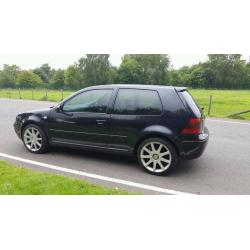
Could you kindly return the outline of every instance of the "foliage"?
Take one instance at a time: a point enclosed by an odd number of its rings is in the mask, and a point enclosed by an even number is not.
[[[50,66],[48,65],[50,64],[43,64],[42,66],[33,70],[34,73],[36,74],[42,79],[43,83],[49,83],[49,82],[53,76],[53,75],[55,72],[55,70],[52,70]]]
[[[21,71],[19,67],[15,65],[4,65],[2,71],[0,71],[0,88],[28,87],[37,86],[38,82],[42,87],[60,89],[64,88],[74,90],[89,86],[103,84],[114,84],[118,83],[131,84],[157,84],[183,86],[195,88],[220,89],[250,89],[250,62],[241,59],[241,54],[210,54],[205,62],[200,63],[189,66],[184,66],[178,69],[174,69],[170,67],[170,59],[168,55],[164,54],[127,54],[123,56],[122,61],[119,67],[112,66],[109,60],[109,54],[87,54],[79,59],[75,64],[71,65],[66,70],[60,69],[56,70],[51,68],[48,64],[44,64],[40,67],[31,71],[42,80],[42,86],[37,77],[34,83],[26,80],[26,83],[17,81],[17,76]]]
[[[16,77],[18,72],[20,72],[20,68],[16,65],[11,65],[5,64],[3,65],[3,69],[4,70],[0,71],[0,87],[3,88],[11,88],[15,87],[16,81]]]
[[[129,83],[150,84],[167,84],[168,80],[168,70],[170,62],[169,57],[164,54],[128,54],[123,57],[122,62],[118,71],[119,73],[119,82],[124,83]]]
[[[65,70],[61,69],[57,69],[59,70],[55,70],[55,71],[51,80],[50,79],[51,88],[58,89],[62,89],[64,88],[65,76]]]
[[[86,85],[87,86],[111,83],[110,74],[111,65],[109,61],[109,55],[107,54],[87,54],[86,57],[79,58],[78,65],[83,78]]]
[[[65,81],[65,85],[67,89],[72,89],[76,90],[77,89],[82,89],[80,88],[84,87],[82,74],[81,73],[79,69],[78,65],[74,64],[74,65],[69,66],[65,72],[64,77]]]
[[[16,83],[17,81],[17,86],[21,88],[35,88],[40,87],[42,83],[42,79],[36,74],[31,71],[22,71],[18,73],[17,76]]]

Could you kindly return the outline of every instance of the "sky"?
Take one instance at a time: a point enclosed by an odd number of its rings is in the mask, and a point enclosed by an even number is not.
[[[0,55],[0,70],[3,64],[15,64],[19,66],[23,69],[32,69],[40,66],[45,63],[49,63],[50,66],[57,69],[60,68],[64,69],[78,60],[82,55],[46,55]],[[189,66],[204,61],[208,58],[206,54],[169,54],[173,68],[177,69],[185,65]],[[118,66],[121,62],[122,54],[110,54],[110,61],[114,66]],[[243,58],[249,62],[250,55],[243,54]]]

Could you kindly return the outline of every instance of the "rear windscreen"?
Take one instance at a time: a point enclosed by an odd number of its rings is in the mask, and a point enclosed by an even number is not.
[[[185,91],[181,92],[181,93],[185,99],[188,105],[191,109],[195,115],[199,117],[201,114],[201,112],[197,104],[190,93],[188,91]]]

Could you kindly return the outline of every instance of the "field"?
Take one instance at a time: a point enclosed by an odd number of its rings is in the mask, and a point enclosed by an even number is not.
[[[228,117],[230,114],[239,112],[250,109],[250,90],[213,90],[195,89],[191,89],[190,91],[200,106],[205,108],[205,112],[207,115],[208,110],[209,96],[212,95],[212,104],[211,109],[210,116],[215,117]],[[0,98],[6,98],[27,99],[31,99],[44,101],[45,100],[57,102],[68,96],[74,92],[72,91],[65,91],[61,92],[60,90],[33,90],[20,90],[22,91],[16,90],[0,89]],[[246,119],[250,120],[250,113],[249,113],[238,116],[233,117],[235,118],[242,119]]]
[[[51,195],[49,194],[58,195],[90,195],[97,194],[104,195],[113,194],[117,195],[122,194],[130,194],[129,192],[123,191],[119,189],[113,189],[104,187],[99,185],[95,185],[88,182],[59,175],[34,171],[26,168],[17,167],[5,161],[0,161],[0,195],[4,194],[11,195],[9,194],[32,195]]]

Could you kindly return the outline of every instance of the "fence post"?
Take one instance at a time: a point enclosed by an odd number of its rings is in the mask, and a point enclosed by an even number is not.
[[[34,100],[34,89],[32,89],[32,100]]]
[[[18,89],[19,95],[19,99],[21,99],[21,93],[20,88]]]
[[[45,98],[47,102],[48,100],[48,93],[46,88],[45,93]]]
[[[63,89],[61,89],[61,100],[63,100]]]
[[[212,100],[212,95],[210,95],[209,100],[208,112],[208,116],[209,116],[211,112]]]

